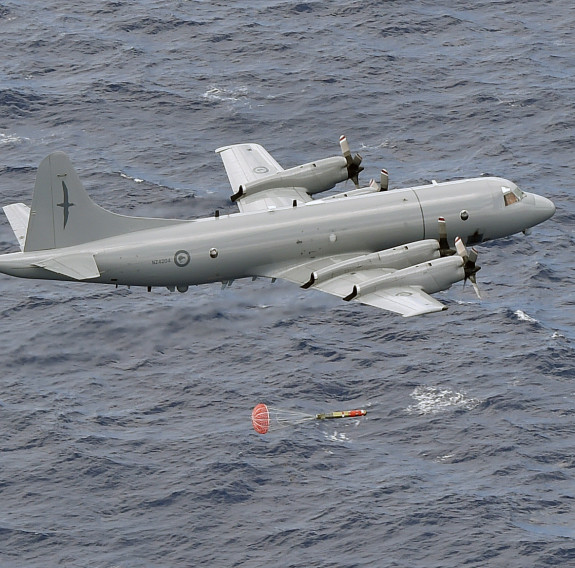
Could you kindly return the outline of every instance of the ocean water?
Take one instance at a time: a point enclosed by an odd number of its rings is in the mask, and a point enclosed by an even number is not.
[[[36,167],[54,149],[68,152],[92,197],[103,207],[125,214],[194,218],[233,208],[225,170],[213,150],[222,144],[261,142],[285,168],[339,153],[338,138],[343,132],[364,158],[364,181],[386,166],[392,187],[489,173],[504,176],[555,201],[558,213],[527,237],[521,234],[479,246],[481,301],[459,284],[441,295],[449,311],[410,320],[279,282],[239,281],[222,291],[218,285],[198,286],[186,294],[0,277],[0,565],[4,568],[86,567],[108,568],[237,567],[482,567],[568,566],[575,561],[575,388],[573,264],[575,109],[575,9],[571,1],[322,1],[114,0],[96,2],[0,0],[0,204],[31,200]],[[367,417],[345,421],[312,422],[259,435],[251,428],[250,412],[257,402],[306,413],[366,407]],[[18,250],[8,224],[0,221],[0,253]]]

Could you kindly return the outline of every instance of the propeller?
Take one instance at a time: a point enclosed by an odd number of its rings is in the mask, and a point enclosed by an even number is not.
[[[467,280],[470,280],[478,298],[481,299],[481,297],[476,279],[476,274],[480,269],[482,267],[476,266],[476,262],[478,255],[476,250],[472,248],[469,252],[460,237],[457,237],[455,241],[455,245],[457,253],[463,259],[464,263],[465,278],[464,285]]]
[[[470,280],[477,296],[480,300],[481,297],[476,279],[476,273],[481,269],[476,264],[478,253],[474,248],[468,251],[460,237],[456,237],[455,242],[455,250],[450,247],[447,237],[447,231],[445,219],[442,217],[438,217],[439,239],[439,249],[441,257],[449,256],[457,254],[463,259],[465,275],[464,285],[467,280]]]
[[[343,155],[346,160],[347,164],[348,178],[352,180],[357,189],[359,186],[358,174],[365,169],[360,165],[362,161],[362,158],[360,154],[356,154],[352,157],[351,153],[350,148],[345,135],[340,136],[340,145]]]

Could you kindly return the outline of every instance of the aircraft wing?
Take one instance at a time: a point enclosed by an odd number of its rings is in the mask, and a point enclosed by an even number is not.
[[[330,267],[341,266],[354,263],[359,258],[355,255],[341,255],[318,259],[297,265],[272,268],[265,271],[264,276],[284,279],[298,284],[304,288],[317,289],[349,301],[353,301],[369,305],[400,314],[404,317],[408,317],[446,310],[447,307],[424,291],[423,286],[424,276],[421,277],[422,285],[417,284],[417,278],[406,279],[403,283],[399,280],[390,286],[383,284],[366,293],[356,294],[361,287],[398,272],[395,268],[388,268],[384,267],[372,268],[368,265],[364,268],[354,268],[348,271],[314,282],[310,282],[310,275],[328,271]],[[421,268],[422,275],[425,269]]]
[[[216,151],[221,157],[233,191],[238,193],[241,186],[251,183],[260,181],[284,170],[274,158],[259,144],[248,143],[227,146],[219,148]],[[294,200],[301,203],[310,201],[311,197],[302,189],[290,187],[282,187],[280,188],[273,188],[250,195],[242,196],[236,199],[238,206],[242,212],[259,211],[291,206]]]
[[[362,296],[355,301],[397,313],[405,317],[409,317],[446,310],[446,306],[425,292],[422,288],[415,286],[404,286],[406,287],[387,288]]]

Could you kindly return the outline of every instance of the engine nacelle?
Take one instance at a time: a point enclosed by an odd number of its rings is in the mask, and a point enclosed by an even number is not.
[[[427,293],[432,294],[447,289],[453,284],[465,278],[464,260],[458,255],[441,258],[399,270],[391,274],[383,275],[355,286],[351,294],[344,298],[348,301],[377,291],[377,290],[397,287],[417,286]]]
[[[348,172],[346,159],[342,156],[337,156],[320,160],[278,172],[265,178],[242,185],[232,198],[233,202],[245,195],[251,195],[268,190],[282,188],[294,188],[303,189],[310,195],[329,190],[339,183],[348,179]]]
[[[343,274],[359,270],[383,268],[390,268],[398,271],[429,260],[438,259],[440,255],[438,240],[428,239],[364,255],[346,260],[315,271],[311,274],[309,281],[302,285],[303,288],[309,288],[315,284],[329,280]]]

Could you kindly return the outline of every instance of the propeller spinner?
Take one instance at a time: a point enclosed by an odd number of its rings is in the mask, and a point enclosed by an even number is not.
[[[346,160],[347,164],[348,178],[352,180],[357,189],[359,186],[358,174],[364,169],[361,165],[362,159],[361,155],[357,153],[352,157],[351,153],[350,148],[345,135],[340,136],[340,145],[343,155]]]

